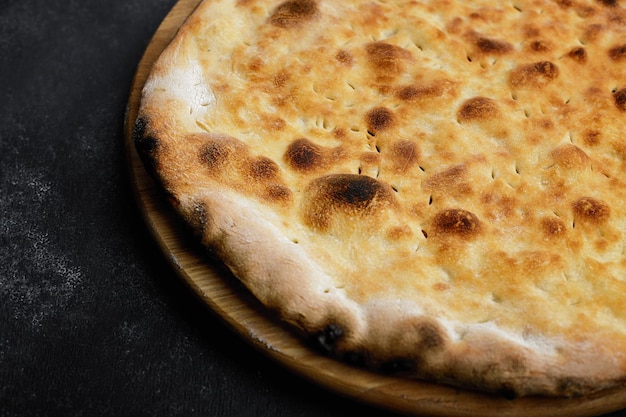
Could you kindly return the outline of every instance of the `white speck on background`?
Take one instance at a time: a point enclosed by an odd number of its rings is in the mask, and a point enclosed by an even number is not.
[[[23,324],[28,323],[35,329],[40,328],[45,320],[63,310],[68,304],[82,283],[82,272],[63,251],[56,242],[60,236],[57,230],[46,230],[46,222],[43,218],[48,210],[59,209],[59,196],[55,194],[53,186],[47,179],[44,172],[17,166],[7,167],[0,184],[3,188],[0,192],[0,298],[3,304],[0,308],[9,314],[9,319],[19,320]]]

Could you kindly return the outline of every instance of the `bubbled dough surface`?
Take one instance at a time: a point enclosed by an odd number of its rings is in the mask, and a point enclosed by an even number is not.
[[[619,2],[533,1],[497,2],[335,2],[242,0],[238,2],[204,2],[184,27],[179,37],[157,64],[144,92],[143,114],[150,115],[150,131],[165,140],[159,143],[157,173],[179,201],[199,201],[207,190],[219,189],[271,226],[272,233],[290,240],[289,251],[303,255],[349,305],[409,304],[422,314],[439,318],[448,336],[458,339],[460,325],[483,325],[530,349],[581,351],[582,363],[600,351],[611,357],[605,365],[618,375],[626,374],[626,287],[624,245],[626,202],[624,126],[626,121],[626,12]],[[363,312],[356,321],[365,321],[376,321]]]

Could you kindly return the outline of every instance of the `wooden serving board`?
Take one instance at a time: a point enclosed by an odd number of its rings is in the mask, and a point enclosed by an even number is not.
[[[332,390],[364,402],[408,415],[419,416],[468,416],[493,417],[522,416],[526,417],[581,416],[594,416],[626,408],[626,389],[616,389],[589,397],[570,399],[522,398],[513,400],[378,374],[349,366],[324,356],[311,349],[272,316],[222,267],[208,258],[193,240],[142,165],[132,142],[133,125],[136,117],[142,88],[153,63],[174,35],[179,27],[201,1],[199,0],[180,0],[165,18],[149,44],[137,68],[129,99],[125,128],[126,149],[132,183],[143,215],[156,240],[180,276],[195,290],[202,300],[243,338],[279,363],[295,372]]]

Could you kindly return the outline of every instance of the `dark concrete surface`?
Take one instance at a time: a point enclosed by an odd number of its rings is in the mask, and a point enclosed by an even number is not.
[[[123,121],[132,76],[151,36],[175,0],[0,0],[0,417],[35,416],[388,416],[393,415],[343,398],[295,376],[250,347],[213,316],[176,275],[152,240],[135,205],[125,167]],[[626,416],[625,410],[611,416]]]

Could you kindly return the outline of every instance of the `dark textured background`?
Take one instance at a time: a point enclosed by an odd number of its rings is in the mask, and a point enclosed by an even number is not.
[[[152,241],[135,205],[126,171],[123,141],[123,118],[133,73],[150,38],[175,1],[171,0],[0,0],[0,417],[27,416],[359,416],[390,415],[337,396],[289,373],[251,348],[215,318],[177,277]],[[624,410],[612,416],[626,416]]]

